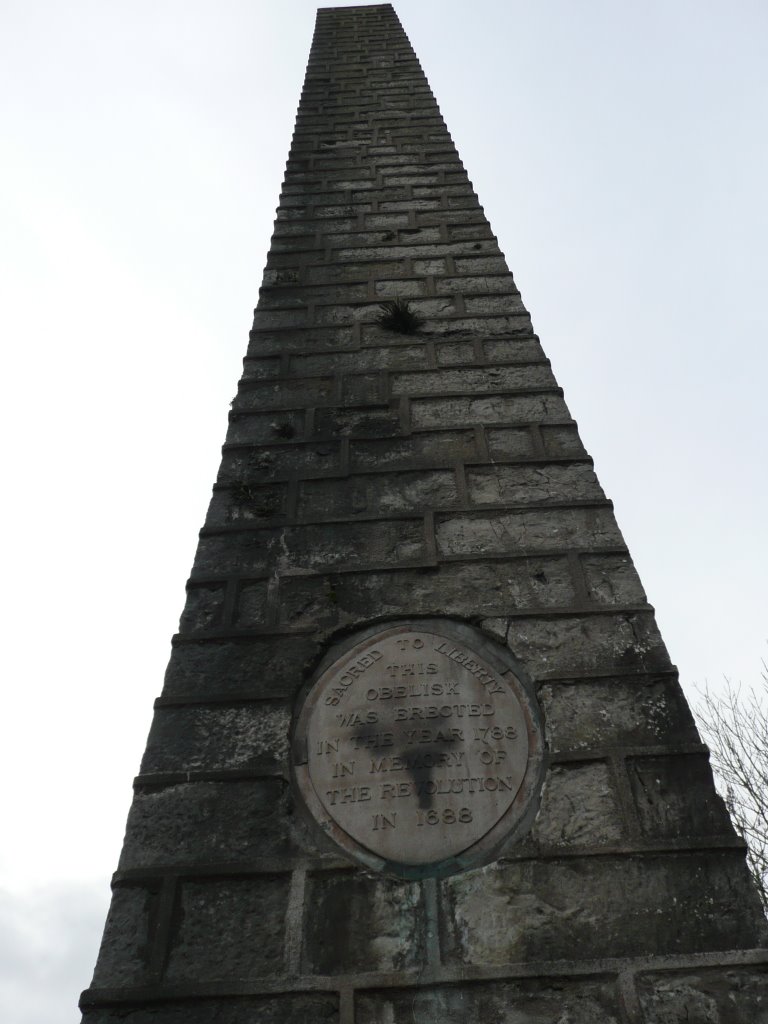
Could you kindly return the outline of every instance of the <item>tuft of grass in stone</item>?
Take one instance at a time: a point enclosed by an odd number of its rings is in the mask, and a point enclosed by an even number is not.
[[[416,312],[411,309],[407,300],[397,298],[380,304],[380,312],[376,319],[377,324],[386,330],[402,334],[413,334],[417,333],[422,323],[422,319]]]

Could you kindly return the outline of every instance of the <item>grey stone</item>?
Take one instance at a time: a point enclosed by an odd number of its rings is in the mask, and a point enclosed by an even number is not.
[[[230,782],[182,782],[172,785],[141,788],[136,792],[129,815],[120,865],[123,869],[175,865],[184,866],[210,863],[251,864],[260,858],[278,858],[306,850],[301,831],[294,830],[287,784],[279,779],[250,779]]]
[[[645,1024],[768,1024],[768,973],[764,964],[753,967],[712,968],[665,974],[655,973],[641,975],[638,980],[638,988]]]
[[[411,969],[421,961],[425,938],[424,903],[419,883],[398,881],[357,872],[325,872],[310,876],[304,937],[304,970],[314,974],[331,974]]]
[[[706,754],[659,757],[632,758],[627,761],[627,769],[643,833],[648,836],[675,839],[686,836],[722,835],[730,836],[734,833],[723,801],[716,793]]]
[[[447,900],[443,905],[443,932],[447,961],[459,964],[488,965],[558,959],[615,957],[728,950],[742,942],[758,946],[765,938],[766,924],[740,856],[730,852],[663,856],[594,857],[500,863],[459,875],[441,883]],[[739,920],[729,910],[736,902],[743,909]],[[684,921],[677,908],[686,907]]]
[[[619,1024],[622,1020],[614,984],[608,979],[575,979],[561,978],[477,983],[462,985],[401,990],[363,991],[357,998],[356,1024],[494,1024]]]
[[[281,972],[284,964],[284,929],[290,876],[280,875],[228,880],[186,881],[182,886],[177,930],[171,941],[166,973],[168,981],[199,981],[257,977]]]
[[[622,541],[610,509],[604,508],[536,510],[504,513],[440,515],[436,521],[436,534],[439,553],[448,555],[479,556],[485,553],[500,553],[519,554],[564,549],[572,545],[595,548],[610,547]]]
[[[83,1024],[256,1024],[338,1024],[338,996],[334,993],[310,993],[258,998],[199,999],[169,1003],[159,1003],[140,1008],[112,1008],[89,1010],[84,1015]]]
[[[151,955],[150,938],[150,922],[155,911],[158,897],[156,887],[130,886],[121,886],[114,889],[106,923],[104,935],[94,975],[93,984],[98,987],[114,987],[143,984],[148,981]]]
[[[242,706],[174,707],[159,708],[155,713],[142,766],[142,773],[186,772],[198,770],[245,769],[286,767],[288,731],[291,711],[287,705],[255,703]]]
[[[698,742],[699,738],[677,682],[670,677],[641,676],[634,678],[621,678],[544,685],[539,690],[539,697],[546,716],[548,741],[552,752],[627,746],[654,746],[665,744]]]
[[[534,842],[546,847],[595,846],[617,842],[623,834],[622,820],[608,766],[600,762],[574,766],[554,766],[547,774],[541,805],[531,836]]]
[[[244,640],[185,643],[174,648],[166,674],[164,696],[239,693],[257,698],[274,697],[292,698],[301,685],[305,671],[318,652],[317,640],[295,636]]]

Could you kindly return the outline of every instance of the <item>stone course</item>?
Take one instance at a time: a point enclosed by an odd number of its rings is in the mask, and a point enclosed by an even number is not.
[[[714,789],[707,759],[629,553],[521,299],[417,60],[390,4],[320,9],[272,241],[218,474],[188,586],[188,596],[139,775],[96,974],[82,1001],[86,1024],[553,1024],[762,1024],[768,1021],[766,926],[746,872],[743,848]],[[540,809],[529,835],[503,846],[494,863],[449,877],[406,881],[363,870],[301,813],[291,783],[289,735],[299,693],[330,644],[370,622],[447,615],[469,622],[513,653],[539,697],[550,763]],[[422,321],[415,334],[396,334],[376,322],[382,300],[407,299]]]

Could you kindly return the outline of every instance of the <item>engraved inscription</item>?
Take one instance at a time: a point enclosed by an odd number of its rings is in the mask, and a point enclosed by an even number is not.
[[[484,837],[513,806],[529,767],[531,728],[518,681],[465,644],[430,630],[405,627],[383,631],[365,644],[359,645],[322,672],[302,715],[306,744],[306,774],[313,796],[311,804],[317,817],[326,814],[332,825],[365,849],[389,862],[416,867],[439,863],[463,853]]]

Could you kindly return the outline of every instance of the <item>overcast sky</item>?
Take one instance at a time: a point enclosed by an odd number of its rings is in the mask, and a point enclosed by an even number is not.
[[[3,605],[5,685],[1,742],[4,829],[0,853],[0,1017],[9,1024],[73,1024],[78,993],[90,980],[131,793],[213,479],[259,286],[313,28],[315,2],[251,0],[3,0],[0,19],[0,260],[4,353],[0,406],[5,468]],[[521,290],[628,542],[686,689],[724,677],[756,683],[768,638],[766,599],[768,307],[765,298],[768,174],[768,6],[761,0],[605,0],[403,0],[396,5]]]

